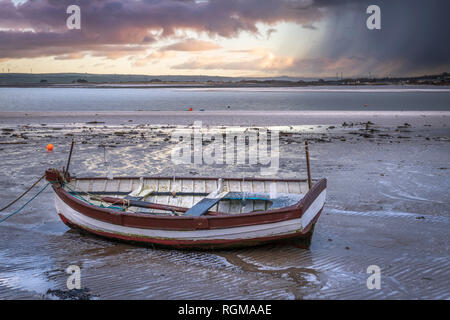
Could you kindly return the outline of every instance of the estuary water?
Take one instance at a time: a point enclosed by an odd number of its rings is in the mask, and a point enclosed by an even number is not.
[[[316,110],[345,111],[367,110],[374,111],[450,111],[450,87],[408,86],[360,86],[281,88],[277,87],[225,88],[213,88],[209,87],[191,88],[176,87],[172,88],[144,87],[135,88],[98,86],[86,88],[10,88],[0,88],[0,111],[136,111],[180,111],[189,109],[210,111],[227,110],[302,111]]]

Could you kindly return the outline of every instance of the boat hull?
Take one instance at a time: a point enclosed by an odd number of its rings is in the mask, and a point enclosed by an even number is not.
[[[307,250],[310,246],[313,234],[315,224],[314,222],[306,232],[285,235],[243,239],[235,239],[227,240],[223,239],[213,240],[199,240],[195,241],[189,240],[152,238],[147,238],[129,235],[125,235],[97,230],[90,229],[84,226],[74,223],[61,214],[59,214],[60,218],[67,226],[84,234],[86,233],[104,238],[109,240],[122,242],[136,245],[166,248],[185,249],[207,250],[228,249],[246,247],[259,246],[271,243],[283,243],[292,245]]]
[[[157,218],[145,217],[149,222],[142,226],[131,223],[123,222],[126,216],[118,218],[116,213],[109,219],[101,217],[101,209],[96,210],[72,198],[65,193],[62,188],[54,187],[55,195],[55,207],[60,218],[67,226],[92,234],[113,240],[128,242],[137,244],[185,249],[218,249],[260,245],[275,242],[288,242],[302,248],[309,248],[315,224],[324,206],[326,194],[326,181],[312,189],[305,197],[305,201],[299,206],[266,213],[239,215],[233,215],[225,217],[201,217],[185,219],[187,217],[170,217],[163,225]]]

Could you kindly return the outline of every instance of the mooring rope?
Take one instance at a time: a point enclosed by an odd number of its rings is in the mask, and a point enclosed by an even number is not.
[[[5,221],[14,215],[18,213],[24,208],[48,187],[51,183],[49,182],[35,195],[23,205],[18,209],[1,220],[0,219],[0,223],[4,222]],[[17,198],[14,202],[18,200]],[[38,182],[41,180],[40,178]],[[27,193],[29,191],[28,189]],[[10,205],[6,206],[9,207],[9,206]]]
[[[25,195],[36,185],[45,177],[45,174],[44,174],[31,186],[23,193],[17,198],[13,201],[1,209],[0,208],[0,212],[6,209],[15,203],[19,200]]]
[[[76,191],[70,187],[69,186],[67,183],[64,183],[63,186],[71,191],[72,195],[81,200],[91,205],[95,205],[94,204],[85,198],[83,197]],[[91,195],[87,192],[85,193],[89,196]]]

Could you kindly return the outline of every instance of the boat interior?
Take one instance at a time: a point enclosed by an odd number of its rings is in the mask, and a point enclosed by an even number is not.
[[[185,213],[175,210],[162,210],[158,208],[146,208],[129,205],[123,206],[102,201],[103,197],[112,197],[124,199],[132,199],[162,205],[191,208],[205,198],[219,191],[225,194],[208,211],[233,214],[263,211],[281,208],[297,204],[309,190],[307,180],[233,179],[199,178],[137,178],[116,178],[112,179],[102,178],[74,178],[64,185],[65,190],[75,197],[92,205],[129,212],[171,215],[181,215]]]

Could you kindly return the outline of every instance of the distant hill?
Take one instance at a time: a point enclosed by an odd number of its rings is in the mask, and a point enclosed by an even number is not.
[[[7,85],[13,85],[42,84],[62,84],[81,83],[86,81],[90,83],[123,83],[156,82],[238,82],[244,80],[266,81],[270,80],[281,81],[290,81],[295,82],[301,80],[305,81],[318,80],[311,78],[289,77],[285,76],[279,77],[232,77],[210,76],[196,75],[192,76],[184,75],[139,75],[105,74],[70,73],[27,74],[23,73],[0,73],[0,84]]]

